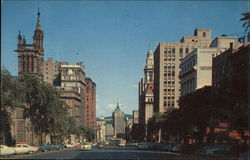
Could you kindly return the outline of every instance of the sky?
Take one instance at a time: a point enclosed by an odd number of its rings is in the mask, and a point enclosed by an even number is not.
[[[192,36],[195,28],[206,29],[211,29],[212,33],[212,39],[223,34],[239,37],[243,35],[242,21],[241,23],[240,18],[244,17],[240,14],[249,11],[249,3],[246,1],[152,1],[121,0],[117,1],[79,1],[75,0],[51,1],[53,0],[41,1],[23,0],[17,1],[6,0],[1,2],[1,66],[7,68],[13,76],[18,74],[18,66],[17,55],[14,51],[17,46],[17,37],[19,29],[29,43],[33,43],[32,39],[37,21],[37,13],[38,7],[40,8],[42,29],[44,32],[44,39],[45,59],[52,57],[54,61],[66,61],[71,64],[75,64],[80,61],[84,61],[86,76],[91,78],[96,84],[97,116],[110,116],[115,108],[118,101],[121,105],[120,108],[127,114],[132,114],[132,110],[138,109],[138,82],[142,78],[147,52],[149,48],[149,43],[153,52],[160,42],[179,42],[182,36]]]

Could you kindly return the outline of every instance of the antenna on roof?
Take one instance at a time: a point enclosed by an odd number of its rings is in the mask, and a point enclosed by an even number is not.
[[[58,47],[57,49],[57,62],[58,60]]]

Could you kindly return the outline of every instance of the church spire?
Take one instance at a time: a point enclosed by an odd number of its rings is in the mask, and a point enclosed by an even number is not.
[[[35,50],[36,49],[42,49],[43,51],[43,32],[41,28],[40,16],[40,12],[38,7],[38,12],[37,14],[38,16],[36,28],[33,38],[33,42]]]
[[[40,12],[38,7],[38,14],[37,12],[38,17],[37,21],[36,30],[41,30],[41,26],[40,17]]]

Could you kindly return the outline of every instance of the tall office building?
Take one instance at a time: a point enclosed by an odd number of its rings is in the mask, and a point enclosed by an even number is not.
[[[86,84],[85,97],[85,105],[84,109],[85,117],[85,126],[89,127],[90,128],[94,129],[96,125],[96,85],[90,78],[86,78],[85,80]]]
[[[60,71],[61,73],[61,84],[59,92],[60,94],[60,99],[64,100],[70,107],[69,110],[70,116],[74,117],[76,121],[76,125],[79,126],[84,126],[85,122],[84,123],[85,117],[84,109],[85,107],[85,98],[84,100],[85,94],[86,85],[85,80],[85,72],[82,66],[80,65],[61,65]]]
[[[195,48],[209,48],[211,41],[211,31],[207,29],[194,29],[194,36],[185,36],[178,42],[172,43],[160,42],[156,49],[154,53],[154,112],[158,112],[162,113],[166,112],[168,107],[173,107],[178,108],[178,101],[180,94],[180,85],[179,74],[180,68],[179,68],[181,60],[187,55]]]
[[[119,106],[119,103],[118,103],[116,108],[112,114],[113,122],[114,132],[114,136],[117,136],[119,134],[125,135],[125,129],[126,125],[125,116],[123,112],[121,110]]]

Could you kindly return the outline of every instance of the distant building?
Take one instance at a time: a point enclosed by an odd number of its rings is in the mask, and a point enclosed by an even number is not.
[[[105,128],[106,138],[108,136],[109,137],[113,137],[114,133],[114,129],[112,125],[113,124],[105,124]]]
[[[105,140],[106,133],[105,131],[106,129],[105,124],[105,120],[102,118],[98,119],[96,121],[96,141],[99,142],[104,142]]]
[[[185,36],[178,42],[172,43],[160,42],[156,49],[154,53],[154,112],[158,112],[162,113],[166,112],[169,107],[173,107],[177,108],[179,107],[178,102],[180,94],[179,72],[180,68],[179,68],[181,60],[187,55],[195,48],[209,48],[211,41],[211,31],[208,29],[194,29],[194,36]]]
[[[132,126],[133,124],[132,119],[126,118],[126,122],[125,133],[125,137],[127,141],[130,141],[131,139],[130,132],[131,134]]]
[[[86,78],[85,80],[86,84],[85,97],[85,105],[84,109],[85,117],[84,123],[85,121],[85,126],[90,128],[95,129],[96,125],[96,85],[90,78]]]
[[[139,122],[139,111],[137,110],[133,110],[133,112],[132,116],[133,120],[132,123],[134,124],[138,124]]]
[[[117,136],[119,134],[125,136],[125,126],[126,128],[125,116],[123,112],[121,110],[119,106],[119,103],[118,103],[116,108],[112,114],[113,119],[114,135],[115,136]]]
[[[153,53],[151,49],[149,49],[147,53],[146,66],[145,64],[144,71],[144,76],[139,83],[139,124],[142,125],[146,125],[148,121],[152,116],[153,118],[154,106],[154,97],[153,93],[154,81],[154,66]]]

